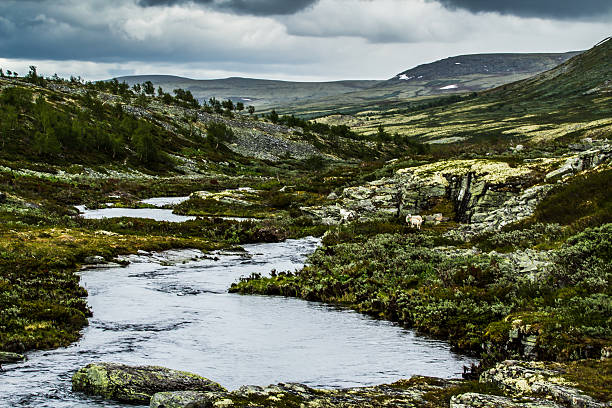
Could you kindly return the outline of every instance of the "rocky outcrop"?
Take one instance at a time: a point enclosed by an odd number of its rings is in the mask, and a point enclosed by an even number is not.
[[[507,200],[494,202],[485,196],[479,203],[473,207],[471,216],[469,219],[471,231],[478,232],[495,231],[510,223],[516,222],[531,216],[534,212],[536,207],[546,196],[553,186],[551,185],[538,185],[527,189],[517,195],[507,195]]]
[[[21,362],[26,360],[25,356],[20,354],[9,352],[4,352],[0,351],[0,364],[8,364]]]
[[[557,163],[557,159],[543,159],[530,162],[514,167],[504,162],[481,159],[476,160],[451,160],[398,170],[394,177],[373,181],[361,186],[346,188],[336,202],[337,211],[330,211],[321,207],[311,207],[302,209],[330,223],[339,222],[338,217],[333,216],[342,208],[354,211],[360,221],[399,213],[402,217],[408,214],[420,214],[430,209],[442,200],[449,200],[454,207],[455,219],[460,222],[476,224],[478,229],[495,229],[530,215],[537,204],[549,190],[550,186],[534,186],[545,172]]]
[[[95,395],[122,402],[135,403],[149,403],[152,396],[157,392],[170,391],[182,391],[186,390],[195,391],[222,392],[227,391],[218,384],[210,380],[188,372],[173,370],[167,368],[154,366],[130,366],[113,363],[97,363],[90,364],[76,372],[72,378],[72,390],[83,392],[89,395]]]
[[[523,399],[514,399],[506,397],[474,393],[468,393],[451,397],[450,408],[489,408],[493,407],[500,408],[562,408],[563,406],[551,401],[549,401],[538,399],[527,400]]]
[[[335,197],[336,202],[333,209],[322,207],[308,207],[302,209],[329,224],[340,223],[339,211],[343,209],[354,211],[360,221],[398,214],[420,214],[431,209],[442,200],[449,200],[453,204],[455,220],[469,225],[463,233],[468,234],[499,230],[505,225],[519,221],[532,215],[536,207],[546,196],[554,186],[553,182],[585,170],[593,168],[612,160],[612,146],[606,142],[566,159],[552,159],[546,158],[526,160],[520,164],[484,159],[462,160],[449,160],[398,170],[394,176],[373,181],[360,186],[346,188],[339,197]]]
[[[567,159],[563,165],[557,169],[546,174],[545,178],[547,182],[565,178],[578,173],[595,167],[603,163],[612,159],[612,145],[605,143],[599,146],[589,146],[589,149]],[[579,146],[582,148],[583,145]]]
[[[456,385],[458,381],[419,377],[414,377],[410,380],[403,380],[393,384],[370,387],[338,389],[314,389],[301,384],[285,383],[263,387],[255,386],[244,386],[234,391],[227,393],[179,392],[163,393],[157,394],[152,398],[150,407],[154,408],[213,407],[230,407],[234,408],[247,407],[323,408],[331,407],[354,408],[403,408],[424,406],[426,394],[442,391],[451,386]]]
[[[520,397],[527,396],[545,395],[557,402],[572,408],[600,408],[608,407],[612,405],[599,402],[584,394],[561,376],[562,372],[560,367],[556,367],[554,363],[530,362],[507,360],[484,372],[480,378],[480,382],[493,383],[509,394]]]

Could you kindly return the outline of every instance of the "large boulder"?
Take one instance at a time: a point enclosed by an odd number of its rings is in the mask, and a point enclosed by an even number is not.
[[[20,354],[9,352],[4,352],[0,351],[0,364],[5,364],[16,363],[21,362],[26,360],[25,356]]]
[[[72,378],[72,389],[91,395],[97,395],[107,399],[123,402],[142,404],[148,404],[152,396],[158,392],[183,391],[226,392],[225,388],[210,380],[192,373],[155,366],[130,366],[113,363],[92,363],[76,372]]]

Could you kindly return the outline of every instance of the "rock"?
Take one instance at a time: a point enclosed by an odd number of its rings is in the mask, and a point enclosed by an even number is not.
[[[174,392],[162,392],[154,394],[150,402],[150,408],[182,408],[186,407],[197,408],[210,408],[214,407],[214,402],[224,399],[225,393],[188,391],[178,391]]]
[[[256,229],[253,233],[253,239],[256,242],[270,242],[268,243],[276,242],[280,242],[284,241],[287,237],[287,232],[286,230],[271,226],[265,226]]]
[[[506,392],[518,397],[538,395],[545,395],[557,402],[573,408],[603,408],[609,405],[597,401],[581,392],[561,377],[561,369],[557,369],[554,364],[547,365],[541,362],[530,362],[507,360],[484,372],[480,378],[480,382],[486,382],[495,384]]]
[[[557,169],[546,174],[545,179],[548,181],[566,177],[597,166],[600,164],[612,159],[612,145],[608,144],[604,144],[604,145],[596,147],[580,153],[567,159],[563,165]]]
[[[118,236],[119,234],[114,232],[103,230],[98,230],[94,232],[96,235],[111,236]]]
[[[488,408],[492,407],[501,408],[562,408],[562,406],[550,401],[541,400],[535,399],[530,401],[526,401],[523,399],[513,399],[505,397],[473,393],[467,393],[451,397],[450,408]]]
[[[8,364],[21,362],[26,360],[26,356],[19,354],[10,352],[6,352],[0,351],[0,364]]]
[[[154,366],[130,366],[113,363],[92,363],[76,372],[72,378],[72,389],[90,395],[96,395],[108,399],[130,403],[149,403],[152,396],[159,392],[184,391],[226,392],[225,388],[210,380],[188,372],[173,370],[167,368]]]
[[[95,255],[97,256],[89,256],[84,259],[84,263],[87,264],[101,264],[106,262],[104,257]]]
[[[150,407],[155,408],[212,407],[218,408],[227,407],[276,407],[299,408],[325,408],[329,407],[356,408],[411,408],[423,406],[424,396],[432,392],[443,392],[448,387],[459,383],[452,380],[445,380],[423,377],[414,377],[409,380],[402,380],[393,384],[368,387],[336,389],[314,389],[302,384],[284,383],[262,387],[258,386],[244,386],[234,391],[226,393],[211,392],[205,393],[174,392],[157,394],[152,398]]]

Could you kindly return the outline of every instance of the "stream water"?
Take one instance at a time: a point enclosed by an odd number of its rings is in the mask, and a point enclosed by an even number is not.
[[[80,341],[66,348],[29,353],[27,362],[5,366],[5,372],[0,372],[0,407],[120,407],[125,406],[71,392],[70,378],[77,369],[91,362],[102,361],[159,365],[198,373],[232,389],[247,384],[264,385],[281,382],[298,382],[317,387],[365,386],[390,382],[417,374],[444,377],[457,377],[473,359],[452,353],[446,343],[419,336],[388,322],[375,320],[351,311],[291,298],[227,294],[230,283],[254,272],[265,274],[272,270],[295,270],[300,268],[319,243],[317,239],[308,238],[280,243],[247,245],[244,252],[219,252],[210,257],[193,250],[169,251],[159,254],[131,256],[129,266],[87,270],[81,273],[81,282],[89,293],[88,302],[94,313]]]
[[[81,217],[88,219],[117,218],[124,217],[152,219],[156,221],[179,222],[183,222],[196,219],[196,216],[187,216],[174,214],[172,209],[166,208],[131,208],[113,207],[97,209],[89,209],[83,205],[74,206],[79,210]],[[176,205],[187,200],[190,197],[157,197],[143,200],[141,202],[159,207]],[[243,217],[233,217],[222,216],[214,218],[237,221],[259,221],[255,218]]]

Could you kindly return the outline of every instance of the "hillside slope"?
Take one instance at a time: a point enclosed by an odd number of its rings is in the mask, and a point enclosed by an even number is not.
[[[530,78],[495,88],[470,97],[449,96],[427,101],[411,101],[380,112],[368,107],[352,115],[331,116],[317,120],[332,124],[350,124],[360,134],[375,134],[381,124],[389,133],[397,133],[429,143],[483,143],[499,145],[499,149],[505,149],[512,143],[552,144],[564,141],[573,141],[581,137],[602,138],[609,137],[612,127],[612,94],[611,90],[612,72],[612,41],[604,41],[589,50],[572,58],[559,66]]]

